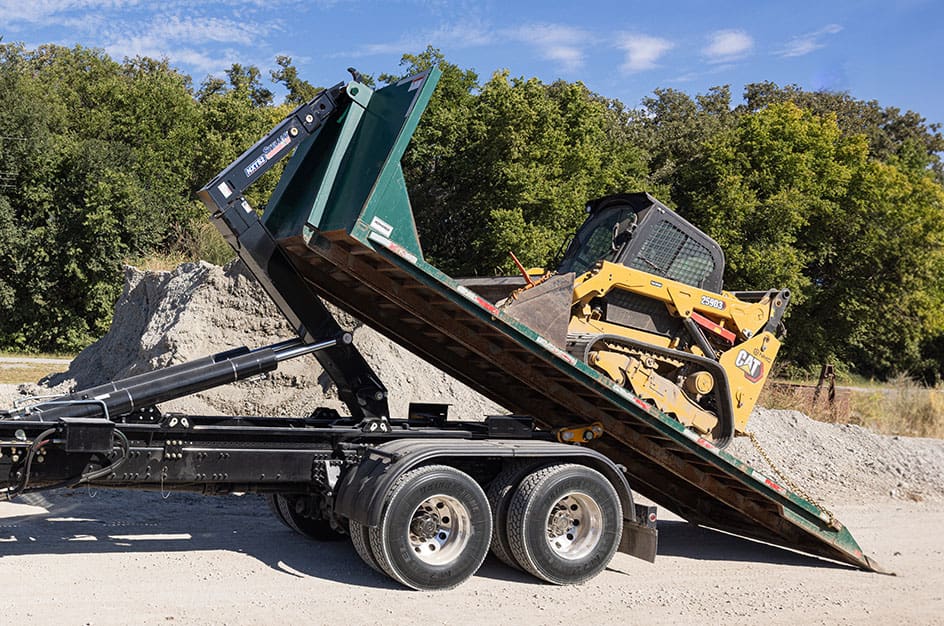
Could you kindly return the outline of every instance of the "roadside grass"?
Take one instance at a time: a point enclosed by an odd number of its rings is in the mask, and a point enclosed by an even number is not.
[[[43,364],[22,364],[0,363],[0,384],[11,384],[34,383],[49,375],[67,371],[68,365]]]
[[[901,376],[882,384],[871,382],[866,386],[844,387],[840,386],[832,403],[828,402],[827,391],[824,387],[814,400],[814,385],[801,385],[771,381],[762,394],[758,404],[769,408],[798,410],[819,421],[861,425],[881,434],[920,437],[944,438],[944,388],[930,388],[915,382],[906,376]]]
[[[21,353],[0,352],[0,384],[11,384],[34,383],[49,375],[66,371],[69,367],[67,361],[71,361],[75,355],[69,354],[32,353],[25,354]],[[61,363],[47,361],[48,359],[63,360]]]
[[[177,247],[173,250],[168,252],[154,251],[145,256],[131,257],[124,259],[125,263],[145,271],[172,271],[182,263],[203,260],[216,265],[223,266],[235,257],[235,253],[223,237],[211,223],[205,221],[196,225],[181,237]]]

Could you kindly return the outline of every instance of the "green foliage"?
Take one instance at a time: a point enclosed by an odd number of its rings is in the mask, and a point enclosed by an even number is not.
[[[280,69],[269,72],[274,82],[281,83],[288,91],[285,101],[288,105],[297,106],[309,102],[318,94],[320,90],[298,76],[297,68],[293,64],[290,56],[280,55],[275,60]]]
[[[628,144],[609,141],[608,126],[612,119],[607,102],[587,90],[582,84],[558,82],[546,86],[536,79],[509,79],[507,73],[495,75],[483,88],[480,96],[483,132],[480,144],[490,168],[472,204],[489,211],[492,222],[485,244],[490,253],[482,255],[482,260],[502,271],[514,271],[506,252],[513,250],[526,265],[543,266],[549,262],[571,233],[584,221],[586,201],[596,197],[639,187],[645,177],[643,162],[636,149]]]
[[[195,168],[196,177],[192,192],[210,180],[224,167],[233,161],[290,112],[291,106],[271,107],[272,93],[260,85],[258,68],[234,65],[227,73],[228,81],[211,77],[205,81],[195,95],[199,104],[201,137]],[[246,192],[246,198],[252,206],[263,209],[277,182],[281,167],[271,170]]]
[[[242,113],[231,101],[246,102],[245,108],[255,112],[256,125],[245,132],[254,138],[278,113],[270,105],[271,95],[258,86],[258,69],[234,67],[229,74],[230,86],[218,88],[205,106],[194,95],[189,77],[180,74],[165,62],[140,57],[116,63],[101,51],[48,45],[32,50],[9,44],[0,46],[0,147],[5,178],[0,213],[0,269],[5,277],[0,284],[0,345],[21,350],[73,351],[83,347],[106,331],[121,284],[120,265],[124,260],[180,247],[193,240],[194,220],[204,223],[204,210],[196,205],[192,194],[242,148],[218,139],[226,130],[222,117]]]
[[[476,72],[449,63],[438,49],[403,55],[399,72],[378,77],[383,84],[437,66],[444,75],[402,163],[426,257],[451,275],[512,273],[511,250],[528,266],[553,266],[557,251],[583,219],[585,201],[610,193],[646,190],[677,207],[679,212],[720,242],[727,255],[727,289],[791,288],[794,295],[784,353],[794,368],[811,369],[826,360],[861,375],[887,377],[906,370],[934,383],[944,374],[944,136],[919,115],[837,94],[755,82],[744,89],[744,104],[733,106],[727,85],[697,96],[659,88],[634,111],[592,92],[580,83],[552,83],[496,72],[483,83]],[[130,260],[148,263],[202,258],[220,263],[232,258],[232,251],[208,222],[194,193],[298,105],[312,99],[319,90],[302,78],[290,57],[279,56],[270,78],[288,91],[284,104],[276,104],[257,67],[235,64],[221,77],[207,77],[198,87],[163,60],[137,58],[116,62],[99,50],[46,45],[30,50],[19,44],[0,44],[0,348],[74,352],[105,332],[120,285],[120,263]],[[250,204],[262,210],[282,170],[275,168],[247,192]]]
[[[701,172],[697,161],[702,157],[704,144],[718,133],[731,126],[736,117],[730,110],[730,89],[726,86],[712,88],[708,94],[693,97],[673,89],[656,89],[653,96],[642,98],[642,108],[630,112],[626,124],[631,142],[643,149],[648,158],[649,190],[655,195],[673,199],[678,205],[686,205],[687,194]]]
[[[941,160],[941,154],[944,150],[944,136],[940,135],[941,124],[928,124],[924,118],[912,111],[902,112],[894,107],[883,107],[877,102],[856,100],[846,93],[825,91],[807,92],[794,85],[782,87],[770,82],[747,84],[744,93],[745,104],[743,110],[747,112],[757,112],[772,104],[788,101],[821,117],[834,116],[841,131],[847,135],[864,135],[868,143],[870,155],[879,160],[885,161],[895,158],[908,160],[910,166],[916,169],[928,168],[935,172],[939,181],[944,182],[944,164]]]
[[[691,218],[719,241],[727,255],[727,285],[734,289],[789,287],[795,296],[789,318],[788,355],[802,367],[834,359],[854,364],[860,373],[885,377],[922,362],[921,341],[942,331],[941,307],[944,284],[940,273],[944,227],[944,192],[926,169],[909,169],[871,159],[865,135],[843,134],[833,116],[822,118],[788,101],[739,118],[737,125],[705,142],[700,164],[701,179],[690,191],[692,206],[686,208]]]
[[[489,81],[479,87],[476,74],[447,63],[436,49],[428,48],[423,54],[403,57],[407,75],[437,65],[443,72],[440,87],[403,163],[426,257],[452,274],[487,274],[514,271],[508,252],[513,251],[527,266],[546,266],[572,231],[582,222],[587,199],[637,186],[644,178],[643,162],[634,146],[619,140],[621,107],[590,92],[582,84],[558,82],[547,86],[536,79],[510,78],[507,72],[496,73]],[[380,76],[388,82],[399,77]]]

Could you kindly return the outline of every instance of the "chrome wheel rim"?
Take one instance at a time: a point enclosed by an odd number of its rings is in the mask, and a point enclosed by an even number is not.
[[[593,498],[581,492],[572,492],[563,496],[551,507],[547,519],[547,541],[550,548],[555,554],[564,559],[573,560],[584,558],[593,552],[600,541],[603,523],[603,511]]]
[[[456,559],[464,550],[469,543],[471,531],[471,517],[467,508],[462,502],[451,496],[440,494],[426,499],[414,510],[407,533],[409,545],[419,559],[425,563],[432,565],[443,565]]]

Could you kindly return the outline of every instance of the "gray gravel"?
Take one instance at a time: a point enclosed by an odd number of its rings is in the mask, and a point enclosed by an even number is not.
[[[925,439],[880,435],[858,425],[819,423],[800,412],[757,408],[748,425],[773,462],[787,477],[812,496],[828,505],[832,502],[860,502],[864,498],[879,496],[918,501],[927,499],[940,500],[944,497],[944,441],[937,439]],[[737,438],[727,450],[756,468],[769,467],[748,438]]]

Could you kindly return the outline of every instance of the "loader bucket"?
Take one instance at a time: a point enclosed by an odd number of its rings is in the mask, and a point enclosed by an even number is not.
[[[530,288],[516,292],[509,297],[501,308],[510,315],[549,340],[559,348],[566,349],[567,333],[572,303],[575,273],[568,273],[563,275],[556,275]]]

